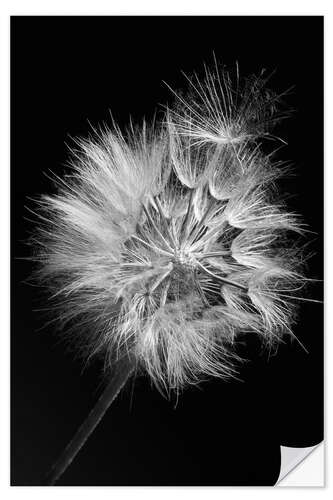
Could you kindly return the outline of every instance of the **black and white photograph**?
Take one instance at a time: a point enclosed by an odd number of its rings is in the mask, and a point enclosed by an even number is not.
[[[166,16],[80,16],[12,15],[10,21],[11,274],[10,409],[10,486],[155,486],[226,487],[278,485],[285,471],[283,449],[313,449],[324,441],[324,230],[324,17],[319,15]]]

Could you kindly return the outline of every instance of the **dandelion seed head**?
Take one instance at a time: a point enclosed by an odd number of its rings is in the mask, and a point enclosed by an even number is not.
[[[241,332],[254,332],[269,344],[277,342],[290,330],[295,304],[287,298],[304,279],[300,272],[300,261],[291,242],[302,227],[298,217],[273,198],[275,183],[280,174],[278,167],[261,149],[258,140],[275,121],[276,97],[266,89],[263,77],[248,79],[242,87],[238,79],[234,85],[230,75],[216,67],[212,73],[207,70],[203,82],[196,77],[189,84],[197,98],[190,104],[181,97],[181,105],[167,111],[165,123],[161,127],[144,125],[139,129],[131,128],[125,135],[116,127],[97,131],[94,137],[78,141],[72,156],[70,174],[56,180],[57,194],[41,196],[38,208],[38,227],[32,239],[36,260],[40,263],[38,276],[52,291],[63,328],[78,326],[78,338],[89,324],[89,338],[78,342],[86,347],[86,357],[103,354],[107,366],[126,351],[133,353],[139,366],[147,372],[158,387],[168,393],[211,376],[226,378],[235,376],[238,359],[236,347],[237,337]]]

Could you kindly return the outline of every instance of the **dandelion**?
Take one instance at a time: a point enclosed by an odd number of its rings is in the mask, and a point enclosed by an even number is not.
[[[40,197],[37,213],[40,222],[32,241],[39,266],[38,276],[52,291],[63,328],[76,331],[75,340],[86,357],[103,356],[106,368],[118,367],[96,411],[91,415],[51,473],[53,483],[68,465],[129,376],[136,371],[146,372],[162,393],[168,394],[212,376],[226,378],[236,376],[239,360],[235,347],[239,333],[254,332],[269,345],[276,344],[286,333],[292,336],[291,325],[295,315],[295,292],[304,285],[299,254],[295,251],[294,236],[305,231],[298,216],[286,210],[276,194],[276,181],[285,169],[262,150],[260,138],[271,135],[270,128],[282,116],[278,109],[279,97],[266,88],[264,76],[247,78],[242,85],[237,71],[234,86],[231,74],[216,66],[212,73],[207,70],[203,82],[196,76],[190,82],[193,99],[179,98],[161,126],[143,124],[140,130],[131,126],[125,135],[116,127],[96,131],[93,137],[78,141],[72,157],[70,173],[61,179],[56,178],[57,194]]]
[[[190,139],[194,146],[207,145],[237,145],[260,138],[276,138],[272,133],[272,129],[277,122],[286,117],[288,113],[282,109],[282,97],[287,93],[277,94],[266,87],[271,76],[263,70],[259,76],[254,75],[244,78],[240,78],[238,64],[232,72],[219,66],[214,56],[214,67],[212,71],[205,66],[205,75],[203,79],[194,73],[192,78],[185,75],[190,92],[186,98],[171,89],[176,96],[179,104],[170,111],[170,118],[173,122],[177,134],[182,138]]]

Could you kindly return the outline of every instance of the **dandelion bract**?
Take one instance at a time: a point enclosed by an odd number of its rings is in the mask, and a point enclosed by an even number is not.
[[[178,95],[173,106],[166,110],[164,119],[158,124],[131,127],[123,133],[115,126],[98,130],[88,139],[79,139],[72,156],[69,174],[55,179],[57,193],[40,197],[38,209],[38,227],[32,240],[40,266],[38,276],[52,291],[58,315],[65,331],[74,328],[76,341],[89,358],[95,354],[104,356],[106,367],[125,352],[131,352],[140,370],[146,370],[156,384],[165,391],[176,390],[209,376],[230,377],[237,373],[236,343],[239,333],[259,335],[268,346],[276,343],[286,334],[292,335],[291,326],[295,313],[295,291],[303,285],[297,241],[303,228],[298,216],[288,211],[278,195],[275,182],[285,171],[285,167],[262,147],[262,141],[273,138],[273,126],[283,115],[279,107],[280,97],[267,89],[267,79],[263,75],[241,79],[237,71],[230,73],[217,65],[213,70],[206,69],[203,78],[188,78],[189,94]]]

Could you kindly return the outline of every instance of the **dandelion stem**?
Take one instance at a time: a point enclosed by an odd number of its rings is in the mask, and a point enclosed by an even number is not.
[[[130,376],[134,370],[134,365],[133,360],[128,356],[118,361],[115,369],[114,374],[111,380],[84,422],[79,428],[76,433],[63,452],[42,481],[42,485],[51,486],[55,484],[74,459],[105,414],[109,407],[116,398]]]
[[[194,189],[191,189],[188,204],[187,211],[184,219],[182,224],[181,233],[181,241],[182,243],[185,239],[186,240],[188,234],[188,230],[190,219],[190,215],[194,193]]]
[[[151,287],[149,291],[152,293],[164,280],[164,279],[168,277],[172,270],[174,264],[170,263],[166,272],[155,281]]]
[[[197,282],[197,289],[201,298],[202,301],[205,307],[209,307],[210,304],[209,303],[204,292],[204,291],[199,282]]]
[[[197,262],[197,263],[201,269],[211,276],[216,280],[222,282],[220,283],[228,284],[241,289],[247,292],[248,290],[248,288],[240,284],[235,282],[221,277],[210,271],[199,262]]]
[[[176,243],[175,239],[172,234],[171,235],[170,229],[161,205],[159,198],[156,195],[154,198],[154,201],[158,209],[160,216],[161,219],[164,225],[166,231],[169,238],[172,243],[173,247],[176,248]]]
[[[133,239],[138,241],[144,245],[151,249],[155,252],[161,253],[165,255],[172,256],[173,256],[173,253],[171,253],[162,249],[158,246],[156,245],[155,247],[151,245],[151,244],[137,236],[137,235],[134,234],[130,237]]]
[[[157,234],[166,246],[171,252],[173,252],[173,248],[171,247],[169,243],[162,234],[158,227],[156,225],[149,212],[143,204],[143,208],[147,218]]]
[[[195,228],[194,227],[189,236],[192,242],[196,242],[195,241],[201,230],[209,214],[214,203],[214,202],[212,198],[208,203],[206,210]]]
[[[203,260],[209,258],[219,257],[223,257],[232,255],[233,254],[229,251],[225,251],[221,252],[215,252],[199,254],[195,257],[199,260]]]

